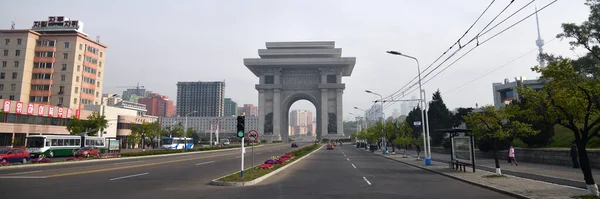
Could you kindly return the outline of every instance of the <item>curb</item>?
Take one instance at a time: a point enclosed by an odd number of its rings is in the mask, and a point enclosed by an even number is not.
[[[376,154],[377,155],[384,158],[398,162],[411,166],[418,168],[438,174],[454,179],[470,184],[487,189],[501,193],[507,195],[522,199],[532,199],[532,198],[519,194],[507,191],[493,187],[483,184],[477,183],[470,181],[454,176],[444,173],[437,171],[421,166],[416,165],[393,159],[394,158],[387,157],[382,155]]]
[[[22,165],[4,166],[0,166],[0,170],[16,169],[21,168],[39,167],[55,165],[76,164],[91,162],[115,161],[118,160],[130,160],[150,158],[161,157],[173,156],[182,155],[197,154],[204,153],[221,152],[226,151],[237,150],[241,147],[235,147],[237,148],[232,148],[216,150],[203,151],[187,152],[169,154],[151,155],[144,156],[128,157],[122,157],[102,159],[94,159],[83,161],[66,161],[62,162],[50,163],[33,164],[31,163]],[[259,146],[254,146],[257,147],[265,146],[260,144]]]
[[[237,173],[237,172],[229,174],[226,175],[215,179],[211,181],[210,185],[223,186],[246,186],[253,185],[257,184],[266,179],[272,176],[293,165],[303,159],[310,156],[312,154],[316,152],[324,146],[322,145],[316,149],[308,154],[288,164],[269,173],[265,175],[250,181],[246,182],[228,182],[218,181],[218,179]]]

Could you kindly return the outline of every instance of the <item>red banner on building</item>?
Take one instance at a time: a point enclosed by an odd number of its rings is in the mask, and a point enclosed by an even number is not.
[[[34,104],[30,103],[29,102],[27,109],[27,114],[29,115],[33,115],[34,111]]]
[[[73,109],[69,108],[67,110],[67,118],[70,118],[68,119],[72,118],[72,110]]]
[[[76,118],[79,119],[80,119],[80,111],[78,108],[76,111]]]
[[[54,107],[53,106],[49,106],[48,111],[48,115],[49,117],[53,117]]]
[[[15,113],[18,114],[22,114],[23,103],[21,102],[17,102],[16,105],[16,109]]]
[[[38,116],[43,116],[44,114],[44,105],[39,105],[38,108]]]
[[[11,101],[9,100],[5,100],[4,102],[3,111],[8,113],[9,111],[10,113]]]
[[[59,118],[63,118],[63,109],[64,108],[60,107],[58,109],[57,117]]]

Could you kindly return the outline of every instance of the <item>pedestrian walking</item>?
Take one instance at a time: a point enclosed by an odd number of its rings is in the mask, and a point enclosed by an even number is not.
[[[511,145],[510,144],[509,153],[509,160],[511,164],[512,167],[513,163],[514,163],[515,166],[518,166],[518,164],[516,160],[515,155],[514,147]]]
[[[573,167],[574,168],[579,168],[578,156],[577,147],[577,146],[574,141],[571,144],[571,149],[570,151],[572,159]]]

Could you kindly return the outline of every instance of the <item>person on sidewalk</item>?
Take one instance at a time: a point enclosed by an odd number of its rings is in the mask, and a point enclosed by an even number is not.
[[[572,159],[573,167],[574,168],[579,168],[578,158],[577,147],[574,141],[571,144],[571,149],[570,151]]]
[[[514,163],[515,166],[518,166],[518,164],[516,160],[515,155],[514,147],[511,145],[510,144],[509,155],[509,160],[511,164],[512,167],[513,163]]]

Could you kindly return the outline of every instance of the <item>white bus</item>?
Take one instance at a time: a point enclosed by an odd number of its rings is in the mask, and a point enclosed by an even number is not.
[[[74,153],[82,147],[94,146],[100,149],[102,154],[106,149],[106,138],[104,137],[83,136],[73,135],[32,135],[27,137],[26,150],[30,153],[32,157],[37,157],[42,154],[46,157],[65,157],[74,156]]]
[[[194,145],[194,143],[193,138],[172,137],[171,137],[165,137],[161,139],[161,142],[162,148],[167,149],[183,149],[185,144],[186,148],[187,149],[192,149]]]

